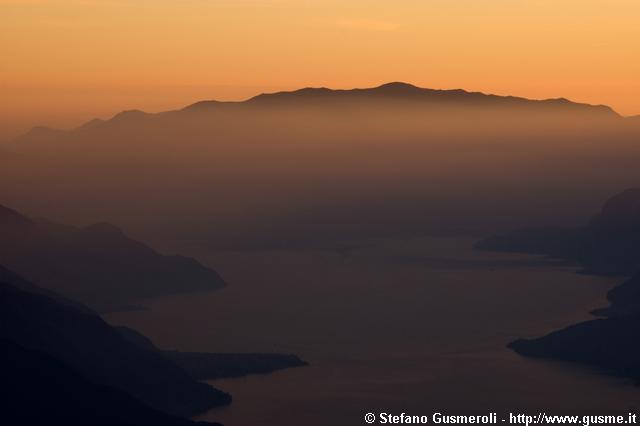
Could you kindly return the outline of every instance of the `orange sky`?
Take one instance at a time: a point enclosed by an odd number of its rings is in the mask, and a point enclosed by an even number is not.
[[[97,116],[106,117],[124,109],[136,108],[151,111],[176,108],[201,99],[241,99],[260,92],[311,86],[343,88],[372,86],[391,81],[406,81],[423,87],[455,88],[539,98],[564,96],[577,101],[609,104],[622,114],[640,114],[640,0],[175,0],[0,0],[0,90],[3,94],[0,109],[0,137],[12,136],[36,124],[67,127]]]

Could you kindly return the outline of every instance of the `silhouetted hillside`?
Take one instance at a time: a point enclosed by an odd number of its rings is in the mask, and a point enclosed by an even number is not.
[[[38,294],[50,298],[63,305],[67,305],[84,312],[88,314],[97,315],[94,311],[90,309],[86,306],[80,303],[60,295],[50,290],[37,286],[1,265],[0,266],[0,282],[9,283],[17,288],[33,294]]]
[[[601,211],[584,227],[563,227],[529,228],[493,236],[480,241],[475,245],[479,249],[493,251],[516,252],[547,255],[560,258],[579,261],[587,272],[596,274],[619,275],[632,275],[640,269],[640,189],[633,188],[616,195],[605,202]]]
[[[68,366],[43,352],[26,349],[5,338],[0,338],[0,365],[2,412],[0,412],[0,423],[7,425],[19,425],[42,426],[49,425],[82,426],[92,425],[97,426],[178,426],[213,425],[212,423],[196,422],[171,416],[150,408],[124,392],[88,381]]]
[[[607,294],[607,300],[611,304],[607,307],[595,310],[593,314],[600,316],[615,317],[633,315],[640,315],[640,274],[636,274],[612,289]]]
[[[586,226],[579,228],[530,228],[488,238],[477,243],[477,248],[486,250],[529,253],[546,255],[579,261],[587,272],[601,274],[623,275],[636,274],[608,292],[609,307],[595,310],[593,314],[610,317],[606,319],[583,322],[535,339],[520,339],[508,344],[514,351],[526,356],[574,362],[595,366],[609,373],[640,380],[640,345],[636,337],[640,331],[640,276],[637,272],[640,268],[640,189],[632,188],[607,199],[601,210]]]
[[[203,266],[193,259],[180,256],[162,256],[146,245],[129,238],[118,228],[106,223],[96,224],[81,228],[56,224],[42,220],[30,219],[10,209],[0,206],[0,231],[4,237],[0,241],[0,262],[24,277],[72,299],[78,300],[97,310],[126,308],[142,299],[167,294],[209,290],[223,287],[224,283],[217,273]]]
[[[306,88],[294,91],[262,94],[250,99],[245,103],[256,105],[267,105],[271,106],[302,103],[351,102],[358,102],[368,104],[379,102],[405,102],[418,103],[427,106],[447,107],[453,105],[461,106],[519,108],[526,110],[552,111],[557,113],[566,112],[581,112],[614,117],[618,115],[609,107],[602,105],[597,106],[572,102],[564,98],[541,100],[532,100],[518,97],[493,95],[476,92],[469,92],[461,89],[447,90],[440,90],[424,88],[401,82],[391,82],[374,88],[339,90],[324,88]]]
[[[555,114],[570,113],[588,114],[593,117],[616,118],[621,117],[608,106],[577,103],[563,98],[540,100],[533,100],[519,97],[494,95],[477,92],[469,92],[461,89],[447,90],[428,89],[401,82],[392,82],[374,88],[356,89],[303,88],[298,90],[261,94],[241,102],[222,102],[213,100],[201,101],[185,107],[180,110],[153,114],[137,110],[122,111],[107,121],[94,119],[71,131],[84,132],[92,130],[105,130],[118,125],[141,123],[151,118],[166,120],[176,116],[191,112],[221,111],[234,112],[255,111],[255,108],[327,106],[349,106],[354,104],[360,104],[368,107],[383,106],[387,107],[405,103],[430,109],[455,107],[462,108],[496,108],[526,113],[543,112]],[[38,128],[18,139],[27,143],[35,137],[40,141],[48,134],[53,138],[58,138],[60,130]]]
[[[287,368],[307,366],[308,364],[295,355],[270,353],[209,353],[174,351],[169,350],[161,351],[147,338],[136,331],[126,327],[117,327],[118,331],[128,340],[147,349],[159,351],[167,358],[180,367],[197,380],[211,380],[223,378],[240,377],[252,374],[264,374]]]
[[[63,130],[42,126],[36,126],[30,130],[24,135],[17,139],[24,139],[36,142],[52,142],[63,137],[67,133]]]
[[[461,89],[449,90],[440,90],[421,88],[410,84],[399,82],[392,82],[373,88],[344,90],[324,88],[304,88],[299,90],[260,94],[243,102],[235,102],[203,101],[190,105],[180,111],[186,112],[195,111],[218,110],[224,108],[238,108],[242,106],[259,107],[298,106],[307,106],[311,105],[322,106],[329,104],[348,105],[354,102],[369,106],[378,104],[408,103],[430,108],[437,107],[444,108],[454,106],[464,107],[515,108],[524,111],[577,112],[614,117],[619,117],[611,108],[603,105],[592,105],[576,103],[563,98],[542,100],[532,100],[518,97],[493,95],[476,92],[469,92]]]
[[[640,229],[640,188],[633,188],[625,190],[621,193],[614,196],[606,201],[601,211],[592,220],[590,224],[592,228],[600,229],[608,231],[621,229],[630,230]]]
[[[525,356],[580,363],[596,367],[606,372],[640,381],[640,342],[637,337],[640,332],[640,317],[636,316],[594,320],[577,324],[536,339],[520,339],[510,343],[509,347],[518,353]]]
[[[231,403],[231,396],[206,384],[195,381],[185,372],[156,351],[146,349],[123,338],[120,333],[97,316],[72,306],[62,304],[46,296],[25,291],[5,282],[0,282],[0,337],[5,337],[26,348],[44,352],[66,364],[91,381],[112,387],[126,392],[152,407],[172,414],[187,415],[197,414],[215,406]]]
[[[33,221],[15,211],[0,205],[0,232],[3,237],[4,242],[0,246],[0,253],[3,253],[9,250],[9,244],[19,244],[20,241],[26,237],[29,231],[34,225]]]
[[[300,107],[313,105],[324,106],[328,104],[345,105],[356,103],[370,106],[391,104],[401,102],[431,108],[464,107],[487,108],[501,108],[526,112],[573,113],[588,114],[594,117],[621,118],[618,114],[608,106],[577,103],[564,98],[537,100],[511,96],[502,96],[468,91],[460,89],[444,90],[421,88],[404,82],[390,82],[374,88],[354,89],[305,88],[296,90],[261,94],[241,102],[223,102],[212,100],[200,101],[176,111],[169,111],[156,114],[146,113],[139,110],[122,111],[108,120],[94,119],[72,130],[72,132],[85,132],[93,130],[104,130],[118,124],[128,124],[154,117],[165,119],[188,112],[203,112],[209,110],[241,111],[245,108],[284,106]],[[37,127],[16,140],[24,142],[35,141],[40,142],[47,139],[56,140],[64,131],[42,127]]]
[[[615,274],[619,273],[630,274],[640,271],[640,188],[633,188],[625,191],[609,199],[604,205],[601,212],[593,218],[589,226],[591,233],[590,247],[585,250],[585,258],[584,262],[588,269],[597,272]]]

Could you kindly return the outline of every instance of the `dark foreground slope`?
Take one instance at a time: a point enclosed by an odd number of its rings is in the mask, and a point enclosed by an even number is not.
[[[0,263],[28,279],[69,298],[82,302],[97,310],[105,310],[125,308],[141,299],[167,294],[215,289],[223,286],[224,282],[216,272],[203,266],[193,259],[180,256],[163,256],[144,244],[129,238],[119,229],[110,224],[97,224],[81,228],[32,219],[6,207],[0,206]]]
[[[7,425],[16,425],[115,426],[179,426],[212,425],[211,423],[195,422],[165,414],[149,407],[123,392],[109,387],[92,383],[64,364],[43,352],[26,349],[7,339],[0,338],[0,397],[3,409],[0,413],[0,423]]]
[[[213,407],[230,403],[231,396],[206,384],[195,381],[187,373],[160,354],[131,343],[120,335],[118,331],[107,324],[98,316],[72,306],[62,304],[49,297],[24,291],[4,281],[0,286],[0,337],[7,338],[26,348],[44,352],[69,366],[92,382],[102,384],[125,392],[154,408],[176,415],[194,415]]]

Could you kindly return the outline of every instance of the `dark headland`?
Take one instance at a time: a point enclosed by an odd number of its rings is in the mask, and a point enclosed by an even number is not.
[[[68,392],[82,392],[85,386],[73,385],[76,376],[109,390],[115,402],[122,400],[132,406],[136,400],[143,407],[149,407],[169,415],[192,416],[214,407],[231,403],[231,395],[198,381],[273,372],[280,369],[308,365],[295,355],[265,354],[218,354],[158,350],[145,336],[131,329],[110,326],[88,308],[32,284],[5,268],[0,267],[0,338],[11,343],[13,351],[2,351],[1,366],[10,369],[13,354],[23,350],[28,356],[25,361],[38,357],[50,359],[42,368],[50,364],[57,377],[67,373],[54,364],[61,363],[73,370],[75,374],[69,378]],[[99,390],[89,388],[87,398]],[[66,413],[65,405],[60,405],[61,415]],[[118,411],[121,407],[113,407],[114,416]],[[98,402],[88,401],[89,406]],[[108,407],[108,398],[103,406]],[[141,416],[145,414],[141,407]],[[80,417],[84,411],[78,411]]]
[[[630,275],[623,283],[609,291],[607,297],[610,306],[593,311],[593,314],[604,318],[579,323],[539,338],[515,340],[507,346],[523,356],[573,362],[589,365],[611,374],[629,378],[640,383],[640,343],[637,338],[640,333],[640,253],[640,189],[633,188],[616,195],[606,201],[601,211],[586,225],[569,228],[563,227],[529,228],[491,237],[476,243],[479,249],[497,251],[530,253],[568,259],[578,262],[582,267],[584,273],[603,274],[617,276]]]
[[[143,243],[127,237],[124,232],[115,226],[107,223],[98,223],[83,228],[54,223],[44,219],[33,219],[0,204],[0,233],[4,236],[0,241],[0,263],[41,286],[85,304],[98,311],[126,309],[139,305],[141,300],[164,295],[187,292],[215,290],[224,287],[225,282],[215,271],[202,265],[192,258],[177,255],[171,256],[162,255]]]
[[[31,218],[0,205],[0,325],[2,381],[7,393],[2,400],[12,408],[2,419],[17,419],[15,424],[120,425],[190,425],[195,423],[175,416],[192,416],[232,402],[231,395],[200,381],[265,373],[308,365],[295,355],[251,353],[206,353],[159,349],[146,337],[134,330],[109,325],[95,311],[126,307],[145,298],[181,292],[212,290],[225,284],[216,272],[187,257],[161,255],[151,248],[126,236],[121,230],[107,223],[80,228]]]

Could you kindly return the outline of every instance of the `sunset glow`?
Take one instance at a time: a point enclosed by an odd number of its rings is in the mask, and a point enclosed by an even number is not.
[[[177,108],[202,99],[242,99],[261,92],[315,86],[339,88],[368,87],[391,81],[406,81],[423,87],[455,88],[536,98],[566,97],[576,101],[610,105],[623,115],[640,114],[640,2],[633,0],[401,0],[396,2],[373,0],[180,0],[0,0],[0,48],[3,53],[0,83],[4,101],[0,110],[0,137],[15,135],[34,125],[73,126],[96,116],[106,117],[124,109],[136,108],[151,111]]]

